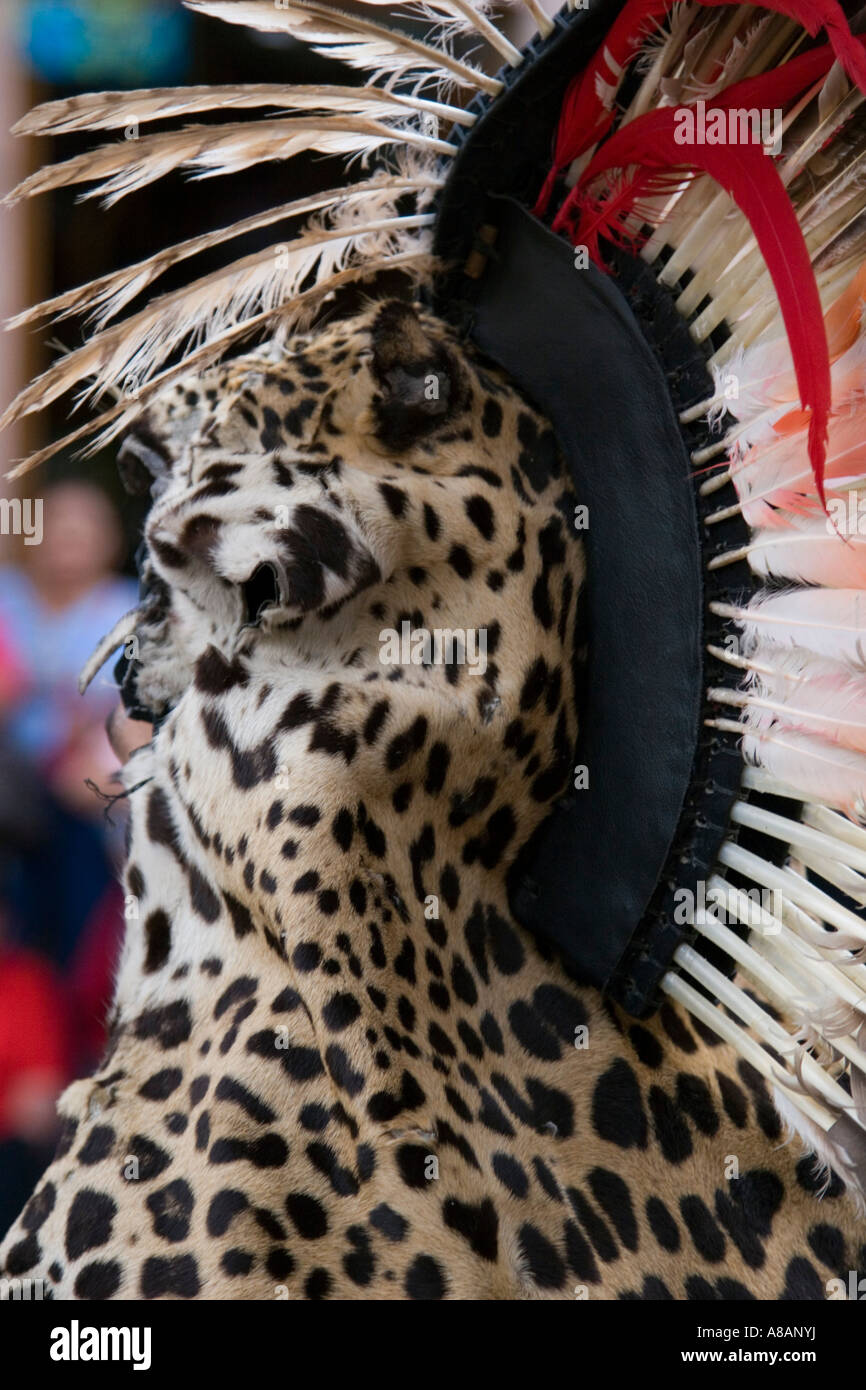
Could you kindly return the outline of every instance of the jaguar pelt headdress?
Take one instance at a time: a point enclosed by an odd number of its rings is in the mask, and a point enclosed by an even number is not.
[[[151,492],[140,607],[106,637],[83,683],[124,643],[119,679],[126,707],[156,730],[123,772],[131,806],[127,928],[108,1058],[62,1100],[69,1127],[61,1153],[4,1246],[9,1273],[46,1268],[60,1297],[169,1296],[564,1297],[572,1279],[603,1296],[826,1297],[814,1188],[841,1202],[837,1241],[857,1242],[865,1178],[866,782],[861,431],[866,45],[835,0],[566,7],[554,20],[524,0],[539,34],[520,50],[479,6],[449,0],[425,7],[425,35],[306,0],[190,0],[198,13],[296,38],[353,69],[347,86],[234,86],[96,94],[46,104],[19,123],[20,133],[141,129],[30,176],[11,198],[80,183],[109,203],[179,167],[209,177],[310,151],[360,162],[360,177],[201,235],[18,315],[17,324],[89,313],[93,332],[27,388],[6,414],[11,421],[83,386],[91,418],[20,465],[19,474],[64,447],[123,439],[120,468],[130,487]],[[267,226],[274,244],[165,294],[149,289],[183,260]],[[785,1124],[826,1167],[823,1179],[790,1151],[767,1158]],[[147,134],[148,122],[220,110],[227,119]],[[674,1216],[662,1198],[671,1164],[687,1178]],[[402,272],[405,298],[376,295],[381,272]],[[716,1170],[721,1152],[747,1155],[744,1180]],[[370,302],[346,316],[342,291],[367,284]]]

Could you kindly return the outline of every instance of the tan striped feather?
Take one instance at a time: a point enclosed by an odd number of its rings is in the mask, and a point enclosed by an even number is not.
[[[51,317],[59,320],[75,313],[91,313],[97,327],[102,327],[170,267],[224,242],[284,220],[346,203],[363,202],[370,215],[375,206],[393,208],[403,195],[436,189],[442,181],[434,176],[416,178],[379,174],[366,181],[351,185],[349,190],[343,185],[272,208],[169,247],[137,263],[109,273],[26,310],[9,320],[6,326],[11,329]]]
[[[98,398],[108,390],[119,387],[136,391],[174,351],[217,340],[231,326],[258,313],[288,304],[313,273],[321,280],[345,268],[346,261],[364,240],[363,255],[374,258],[388,249],[388,242],[369,245],[372,234],[403,231],[428,225],[432,218],[429,214],[385,218],[351,228],[311,229],[286,245],[273,246],[240,259],[180,289],[156,298],[138,313],[91,337],[83,346],[61,358],[20,393],[0,419],[0,430],[19,418],[47,406],[85,381],[91,381],[84,398]]]
[[[55,135],[87,130],[122,129],[146,122],[216,110],[254,109],[268,107],[336,114],[343,111],[378,119],[401,114],[401,108],[427,112],[449,122],[472,125],[474,117],[457,106],[369,86],[242,84],[110,92],[79,95],[41,104],[12,127],[15,135]]]
[[[417,279],[435,270],[435,260],[427,251],[412,250],[366,258],[359,264],[348,268],[300,293],[290,306],[282,305],[265,310],[224,330],[220,335],[187,354],[182,361],[166,369],[138,387],[133,400],[124,398],[114,406],[16,464],[6,476],[13,480],[63,451],[71,451],[90,438],[86,453],[92,453],[108,444],[129,428],[144,406],[165,387],[180,376],[203,371],[245,338],[269,328],[279,319],[281,327],[289,330],[302,328],[308,324],[326,298],[347,284],[372,278],[385,271],[399,271]]]
[[[107,205],[181,167],[195,170],[199,178],[235,172],[267,160],[284,160],[306,151],[340,155],[368,154],[383,145],[397,143],[413,145],[441,154],[453,154],[453,148],[444,141],[411,129],[395,129],[379,121],[359,116],[339,115],[322,117],[293,117],[218,126],[202,125],[148,136],[138,140],[111,143],[33,173],[14,189],[5,200],[9,206],[23,198],[71,184],[95,182],[83,197],[103,196]]]
[[[394,79],[414,73],[449,81],[493,94],[501,90],[502,83],[488,76],[473,66],[454,57],[443,48],[432,46],[405,33],[311,0],[292,0],[278,7],[269,0],[183,0],[188,9],[220,20],[268,32],[283,33],[310,44],[320,53],[376,75],[387,73]]]

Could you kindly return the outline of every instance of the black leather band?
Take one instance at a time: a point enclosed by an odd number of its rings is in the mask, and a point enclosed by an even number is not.
[[[578,502],[588,506],[587,578],[583,602],[589,650],[575,763],[588,768],[589,785],[564,796],[517,866],[511,883],[513,911],[526,927],[557,942],[586,979],[615,993],[635,1015],[651,1007],[658,980],[684,931],[669,932],[669,914],[662,912],[653,933],[648,916],[676,845],[681,845],[675,887],[707,872],[717,852],[740,773],[739,756],[731,749],[712,781],[718,795],[708,818],[707,777],[701,776],[700,854],[680,843],[683,818],[694,833],[698,828],[690,802],[702,732],[705,680],[704,579],[694,474],[671,394],[673,376],[679,397],[701,400],[712,388],[702,357],[666,296],[652,307],[656,329],[667,344],[671,365],[659,361],[616,281],[595,267],[575,268],[573,249],[512,200],[491,197],[485,205],[484,221],[497,229],[495,252],[478,282],[466,280],[460,301],[462,318],[478,347],[505,369],[551,420],[571,469]],[[646,300],[660,293],[650,272],[634,292]],[[637,282],[641,263],[630,262]]]

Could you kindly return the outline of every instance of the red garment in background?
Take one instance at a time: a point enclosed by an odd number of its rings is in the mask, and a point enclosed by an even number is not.
[[[0,1141],[12,1137],[7,1111],[10,1091],[14,1082],[27,1072],[38,1073],[55,1083],[59,1092],[68,1075],[66,1014],[65,1001],[49,965],[38,955],[28,951],[11,948],[0,950]]]
[[[0,621],[0,710],[4,710],[24,698],[28,685],[28,677],[23,663],[14,646],[13,639],[4,622]]]
[[[104,1051],[107,1039],[106,1020],[113,996],[115,975],[124,929],[122,889],[113,882],[100,899],[87,921],[71,963],[66,985],[74,1055],[73,1064],[76,1075],[86,1074],[97,1065]]]

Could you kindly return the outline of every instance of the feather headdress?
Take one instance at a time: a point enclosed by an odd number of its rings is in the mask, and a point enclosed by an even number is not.
[[[610,245],[634,250],[673,299],[714,375],[715,393],[682,413],[683,427],[705,418],[715,435],[696,455],[712,573],[745,563],[757,589],[711,605],[728,639],[709,645],[717,676],[706,691],[706,726],[742,741],[743,777],[708,883],[712,905],[695,911],[659,987],[739,1050],[774,1086],[787,1114],[796,1113],[827,1159],[852,1174],[866,1145],[866,963],[866,456],[863,445],[866,271],[866,40],[852,33],[837,0],[767,0],[758,8],[701,0],[673,8],[668,0],[628,0],[594,56],[567,85],[550,170],[538,169],[535,210],[605,266]],[[428,0],[431,33],[423,40],[400,29],[374,0],[352,15],[315,0],[186,0],[201,15],[288,36],[365,74],[364,86],[237,86],[106,93],[47,103],[18,123],[19,135],[134,129],[137,139],[106,144],[34,174],[10,194],[10,201],[73,184],[110,203],[178,168],[202,179],[311,150],[383,166],[353,185],[294,200],[171,247],[18,315],[15,325],[88,313],[94,330],[83,346],[59,359],[8,407],[5,424],[71,393],[97,409],[74,432],[18,465],[19,473],[71,444],[113,438],[173,375],[206,366],[251,334],[307,321],[335,289],[391,269],[429,280],[436,197],[482,102],[498,100],[525,57],[471,0]],[[249,231],[273,226],[275,244],[126,312],[168,269]],[[506,64],[498,77],[451,50],[456,32]],[[217,110],[228,119],[147,134],[148,123]],[[753,111],[774,119],[732,148],[726,134]],[[557,35],[536,0],[522,0],[543,40]],[[712,546],[732,518],[749,529],[748,541]],[[315,219],[290,238],[278,225],[307,215]],[[720,952],[740,972],[737,982],[716,965]],[[262,112],[255,120],[233,121],[240,111]],[[556,24],[570,24],[570,2]]]

